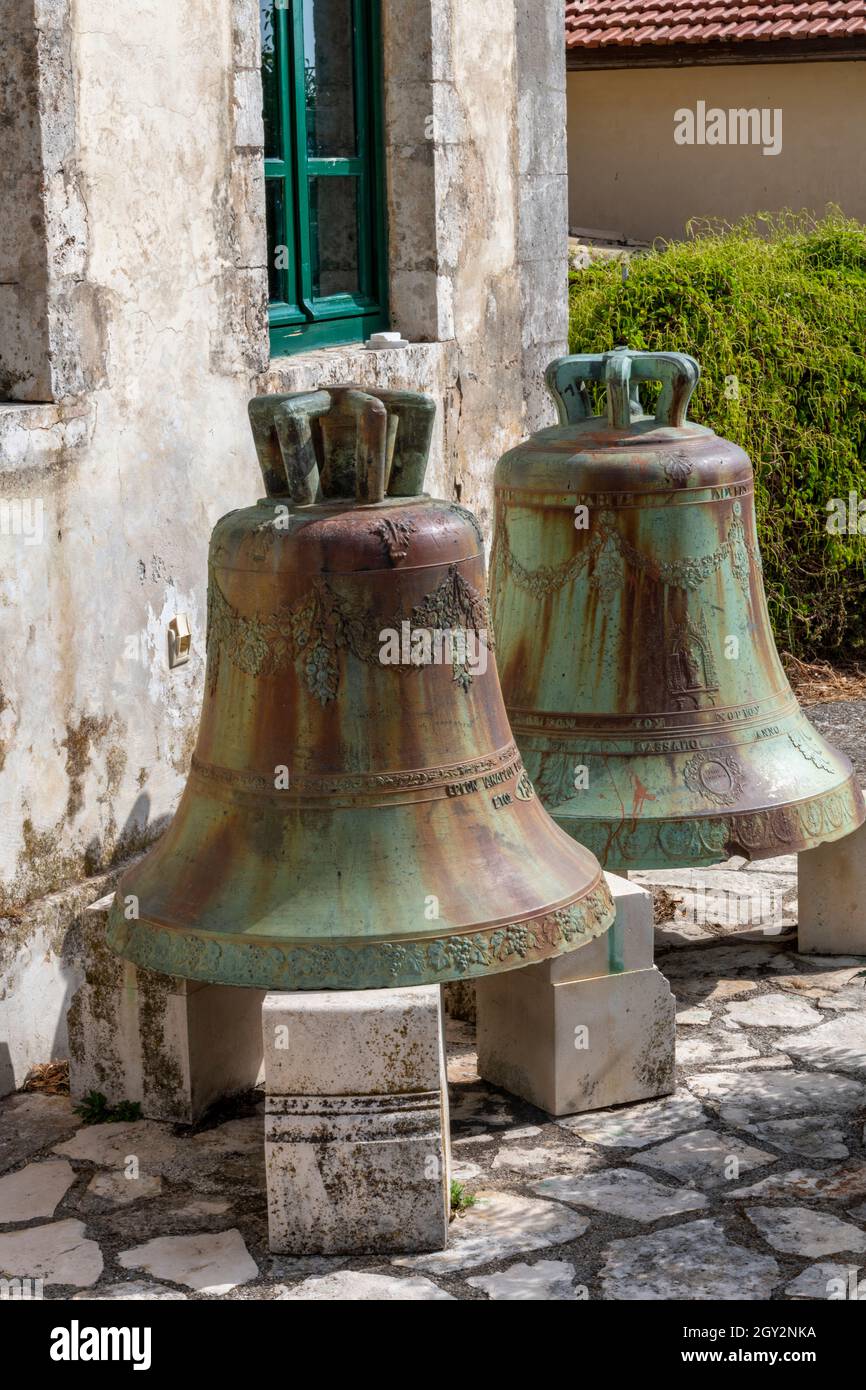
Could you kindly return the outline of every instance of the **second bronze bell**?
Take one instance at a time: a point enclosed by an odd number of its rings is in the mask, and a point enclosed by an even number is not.
[[[764,593],[755,519],[753,467],[742,449],[687,419],[687,407],[700,371],[691,356],[620,351],[562,358],[551,364],[546,377],[561,420],[505,454],[496,469],[496,519],[491,581],[500,668],[508,712],[528,773],[553,817],[612,870],[712,864],[737,853],[753,859],[798,852],[851,833],[864,819],[864,800],[847,758],[828,745],[798,707],[776,651]],[[648,382],[663,383],[655,409],[645,413],[638,392]],[[606,387],[606,414],[592,415],[588,388],[597,383]]]
[[[555,825],[535,794],[508,724],[496,670],[480,533],[472,513],[422,493],[434,406],[424,395],[344,387],[293,396],[266,396],[251,402],[250,415],[267,494],[256,506],[225,515],[214,530],[210,550],[206,689],[198,739],[186,788],[167,835],[122,879],[112,911],[108,939],[120,954],[142,967],[198,980],[282,990],[371,988],[424,984],[509,970],[576,947],[606,930],[614,917],[611,898],[596,858]]]

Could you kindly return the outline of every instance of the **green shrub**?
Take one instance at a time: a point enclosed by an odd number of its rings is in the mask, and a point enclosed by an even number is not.
[[[601,351],[623,342],[634,349],[686,351],[699,359],[703,374],[690,409],[691,417],[744,447],[755,465],[758,523],[770,612],[779,646],[805,659],[820,655],[859,656],[866,652],[866,536],[827,533],[828,499],[866,493],[866,228],[833,210],[818,223],[788,214],[747,219],[732,226],[692,224],[686,241],[666,243],[632,259],[625,283],[619,263],[599,263],[570,275],[570,351]],[[725,396],[725,377],[737,377],[739,400]]]
[[[81,1102],[74,1107],[75,1112],[80,1116],[84,1125],[88,1125],[113,1122],[136,1121],[142,1118],[141,1103],[124,1100],[114,1106],[110,1106],[104,1094],[95,1090],[91,1090],[83,1096]]]
[[[476,1204],[476,1197],[467,1190],[464,1184],[452,1179],[450,1183],[450,1205],[451,1219],[464,1215],[470,1208]]]

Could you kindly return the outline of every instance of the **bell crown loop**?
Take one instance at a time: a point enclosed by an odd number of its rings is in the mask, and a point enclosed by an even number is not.
[[[248,411],[258,459],[268,497],[303,507],[326,501],[354,499],[360,506],[381,503],[384,499],[417,496],[422,493],[435,414],[435,401],[419,392],[362,387],[353,383],[314,391],[256,396],[249,402]]]
[[[689,402],[701,375],[698,361],[686,354],[671,352],[655,353],[618,347],[609,352],[563,356],[553,361],[545,371],[545,385],[556,403],[560,425],[574,424],[584,420],[606,418],[593,416],[587,386],[588,382],[601,382],[606,386],[608,427],[626,430],[635,419],[646,418],[638,394],[639,382],[656,381],[663,383],[655,411],[655,420],[660,425],[679,428],[685,424]]]

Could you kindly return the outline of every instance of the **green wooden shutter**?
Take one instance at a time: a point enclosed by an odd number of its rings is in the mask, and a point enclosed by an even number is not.
[[[387,325],[379,0],[260,0],[271,342],[273,355],[361,340]]]

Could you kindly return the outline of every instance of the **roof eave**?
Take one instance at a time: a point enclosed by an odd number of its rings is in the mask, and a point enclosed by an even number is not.
[[[727,65],[781,62],[852,61],[866,59],[866,35],[851,38],[835,39],[781,40],[699,44],[600,45],[592,48],[582,47],[566,50],[566,66],[569,71],[654,67],[677,67],[711,65]]]

